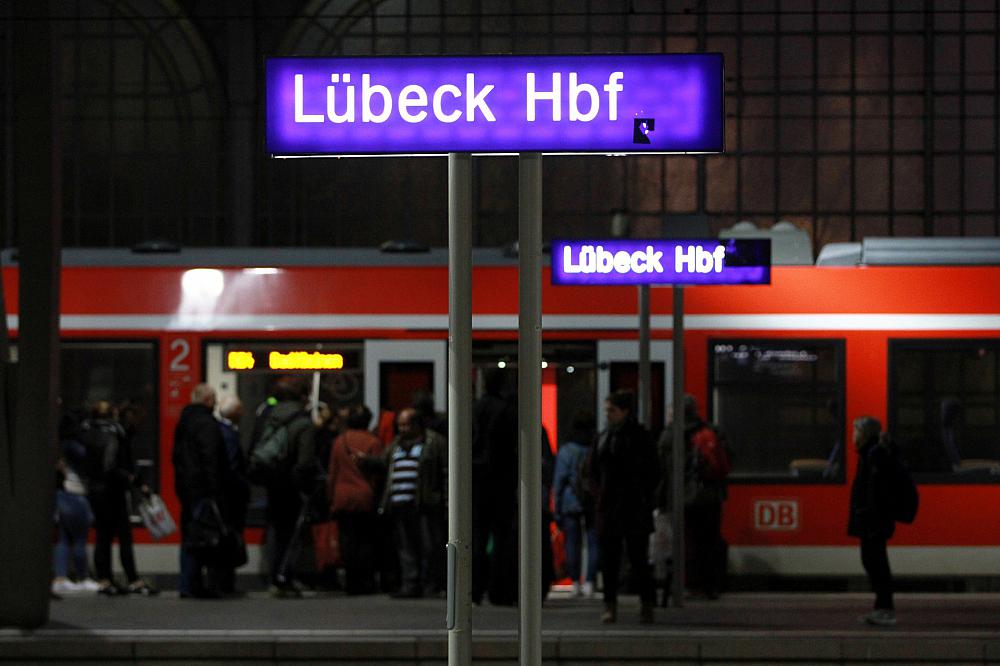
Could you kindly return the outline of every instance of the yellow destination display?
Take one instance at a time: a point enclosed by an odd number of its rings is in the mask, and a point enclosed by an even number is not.
[[[294,351],[284,352],[273,350],[268,353],[268,370],[302,370],[309,371],[338,370],[344,367],[343,354],[301,351]],[[248,351],[229,351],[227,355],[227,369],[236,371],[245,370],[253,370],[256,366],[256,358],[254,352]]]
[[[285,353],[272,350],[269,354],[269,367],[274,370],[334,370],[343,368],[344,360],[342,355],[337,353],[328,354],[317,352],[294,351]]]
[[[230,370],[246,370],[253,369],[255,365],[255,359],[252,352],[244,351],[230,351],[227,356],[227,368]]]

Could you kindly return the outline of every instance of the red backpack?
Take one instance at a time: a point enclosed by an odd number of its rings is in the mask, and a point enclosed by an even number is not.
[[[699,469],[705,481],[724,481],[729,474],[732,468],[731,460],[724,444],[716,430],[707,424],[692,435],[692,443],[700,459]]]

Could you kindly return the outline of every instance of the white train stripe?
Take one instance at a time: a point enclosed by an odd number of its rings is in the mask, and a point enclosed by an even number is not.
[[[268,314],[250,315],[215,314],[193,315],[138,315],[112,314],[108,315],[63,315],[60,321],[61,329],[69,331],[83,330],[104,331],[127,330],[156,331],[278,331],[370,329],[447,330],[447,315],[397,315],[393,314],[323,315]],[[1000,314],[733,314],[685,315],[685,328],[692,330],[783,330],[816,331],[890,330],[925,331],[1000,331]],[[545,315],[542,326],[548,330],[636,330],[638,325],[636,315]],[[517,330],[517,315],[475,315],[472,327],[477,330]],[[669,330],[672,326],[671,316],[658,315],[651,318],[652,329]],[[18,315],[7,315],[8,329],[16,330],[18,325]]]
[[[857,546],[748,546],[732,545],[729,550],[729,569],[732,574],[744,574],[798,576],[823,575],[860,577],[864,575]],[[889,556],[893,574],[907,576],[1000,576],[1000,546],[889,546]],[[136,544],[135,548],[139,571],[145,574],[178,573],[178,546],[174,544]],[[249,563],[240,569],[240,573],[260,572],[262,554],[260,545],[248,545]],[[113,562],[120,562],[116,553]]]

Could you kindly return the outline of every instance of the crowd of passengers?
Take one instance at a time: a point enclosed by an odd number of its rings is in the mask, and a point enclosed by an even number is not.
[[[256,408],[249,438],[238,432],[244,407],[235,395],[218,400],[210,384],[196,385],[175,429],[172,456],[175,490],[181,504],[180,598],[201,599],[238,595],[236,570],[248,560],[242,537],[254,484],[266,492],[264,555],[269,595],[293,599],[312,589],[341,590],[350,595],[385,593],[398,598],[445,597],[448,487],[447,420],[424,391],[398,413],[383,412],[374,423],[370,409],[357,403],[335,409],[309,403],[309,385],[299,376],[280,377],[267,400]],[[605,399],[606,428],[598,434],[593,413],[577,412],[555,456],[542,428],[543,589],[546,594],[557,576],[549,525],[555,520],[566,554],[559,571],[571,580],[573,597],[603,596],[602,622],[615,623],[625,555],[630,588],[640,596],[640,622],[652,622],[657,586],[663,587],[663,604],[670,587],[667,536],[671,503],[672,427],[665,428],[657,445],[636,419],[633,393],[616,390]],[[151,493],[133,466],[130,419],[105,402],[97,402],[85,419],[65,418],[60,430],[61,454],[57,468],[57,519],[59,538],[55,554],[53,595],[84,591],[107,595],[157,595],[157,588],[137,573],[132,544],[130,504]],[[487,372],[484,392],[473,407],[472,470],[472,601],[513,606],[517,596],[517,445],[517,399],[503,370]],[[726,547],[719,528],[731,456],[723,434],[700,417],[694,397],[684,396],[685,477],[684,499],[689,585],[711,600],[719,595],[725,572]],[[877,590],[878,619],[894,620],[884,524],[875,535],[854,517],[872,495],[856,488],[852,492],[852,534],[861,530],[863,560]],[[866,420],[854,438],[860,452],[878,441],[879,425]],[[117,538],[125,585],[112,576],[111,544]],[[95,527],[93,580],[85,553],[89,526]]]

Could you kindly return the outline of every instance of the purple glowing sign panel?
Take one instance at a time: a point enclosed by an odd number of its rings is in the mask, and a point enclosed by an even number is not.
[[[558,285],[628,285],[659,284],[714,285],[727,284],[770,284],[770,240],[747,239],[707,240],[615,239],[603,240],[552,241],[552,283]]]
[[[445,154],[451,152],[506,154],[522,152],[607,154],[717,152],[723,151],[723,62],[721,54],[670,55],[505,56],[376,58],[269,58],[266,63],[266,150],[274,156]]]

